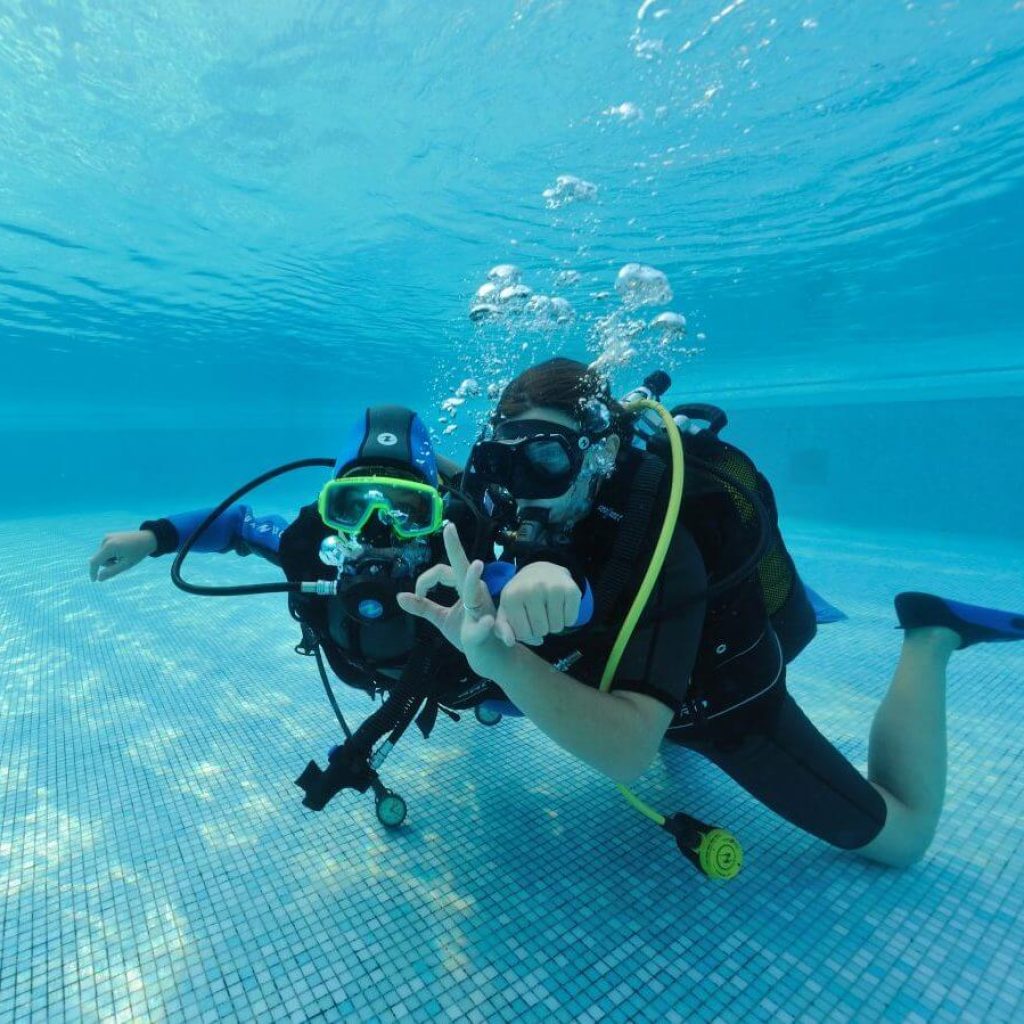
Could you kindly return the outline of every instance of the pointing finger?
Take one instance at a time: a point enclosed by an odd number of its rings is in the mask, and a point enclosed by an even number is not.
[[[478,618],[483,615],[494,615],[494,605],[486,586],[482,581],[483,563],[476,559],[467,569],[464,579],[462,599],[465,610],[474,618]]]
[[[458,534],[457,529],[453,523],[447,523],[444,529],[443,538],[448,558],[456,581],[463,581],[469,568],[469,563]]]

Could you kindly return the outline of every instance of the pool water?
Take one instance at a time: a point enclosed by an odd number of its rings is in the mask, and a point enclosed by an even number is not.
[[[320,4],[0,2],[0,581],[0,1021],[449,1021],[458,1022],[1015,1021],[1024,1017],[1022,645],[985,645],[953,656],[948,685],[949,780],[943,819],[924,861],[904,871],[883,868],[832,848],[778,819],[701,758],[668,744],[634,789],[651,804],[729,828],[744,846],[744,871],[725,885],[707,881],[603,779],[522,719],[439,721],[427,741],[411,728],[380,772],[410,808],[401,830],[379,824],[370,794],[343,793],[320,815],[303,809],[293,779],[341,737],[282,595],[205,600],[175,590],[164,558],[100,586],[89,582],[87,562],[106,533],[217,502],[260,471],[295,458],[333,457],[367,404],[402,403],[419,411],[441,451],[462,461],[504,380],[556,352],[600,365],[620,396],[658,367],[672,375],[667,402],[715,402],[729,413],[724,437],[750,454],[772,482],[787,543],[805,580],[849,617],[826,627],[788,671],[788,687],[821,731],[862,771],[870,725],[900,651],[891,596],[918,589],[997,607],[1024,609],[1024,299],[1024,5],[1019,0],[830,4],[806,0],[518,0]],[[251,496],[256,512],[291,517],[317,494],[324,473],[308,469]],[[276,580],[264,561],[197,555],[191,571],[214,584]],[[339,684],[337,697],[352,723],[373,709],[366,695]]]

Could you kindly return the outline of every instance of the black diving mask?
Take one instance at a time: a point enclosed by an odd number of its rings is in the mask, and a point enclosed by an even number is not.
[[[559,497],[567,492],[580,474],[586,454],[595,440],[590,434],[574,431],[561,425],[539,420],[515,420],[499,423],[494,429],[493,439],[478,440],[473,446],[466,472],[467,477],[475,477],[478,485],[504,488],[517,499],[547,499]]]

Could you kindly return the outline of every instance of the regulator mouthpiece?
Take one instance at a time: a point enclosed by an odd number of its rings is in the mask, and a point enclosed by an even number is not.
[[[364,547],[353,537],[333,534],[324,538],[319,548],[319,558],[322,563],[341,569],[347,561],[359,558],[364,552]]]

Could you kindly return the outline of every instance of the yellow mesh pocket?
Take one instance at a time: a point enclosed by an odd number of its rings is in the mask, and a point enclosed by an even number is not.
[[[779,534],[774,509],[774,500],[760,485],[759,476],[752,462],[738,450],[725,448],[717,461],[721,470],[761,497],[768,520],[763,525],[771,537],[770,545],[758,564],[757,575],[767,613],[772,616],[786,603],[792,590],[794,578],[792,566]],[[759,527],[754,507],[738,490],[723,481],[722,485],[734,507],[744,528],[748,530],[751,546],[757,543]]]

